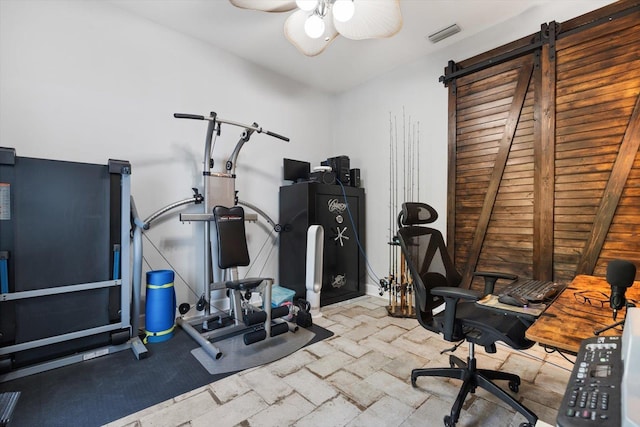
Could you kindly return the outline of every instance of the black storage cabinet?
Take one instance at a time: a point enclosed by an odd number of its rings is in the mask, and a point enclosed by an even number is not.
[[[281,187],[279,192],[280,212],[279,221],[283,228],[280,234],[279,251],[279,284],[296,292],[296,298],[306,298],[306,260],[307,232],[310,225],[321,225],[324,229],[323,282],[321,293],[321,306],[330,304],[364,295],[366,283],[366,265],[358,244],[365,248],[365,193],[363,188],[308,182],[303,182]]]

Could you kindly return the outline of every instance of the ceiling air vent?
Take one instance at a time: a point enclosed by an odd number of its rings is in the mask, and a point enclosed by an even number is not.
[[[456,23],[445,28],[435,32],[427,36],[428,40],[432,42],[432,43],[436,43],[461,31],[461,28]]]

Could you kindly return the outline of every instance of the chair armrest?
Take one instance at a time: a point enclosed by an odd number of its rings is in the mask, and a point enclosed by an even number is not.
[[[455,302],[460,299],[472,301],[477,301],[483,297],[479,292],[474,290],[455,287],[434,287],[431,291],[432,295],[442,296],[446,299],[451,298],[455,300]]]
[[[445,301],[444,319],[442,327],[442,332],[446,341],[456,341],[463,338],[463,334],[459,327],[456,327],[456,318],[457,304],[459,300],[477,301],[483,296],[477,291],[454,287],[435,287],[430,290],[432,295],[442,296]]]
[[[477,271],[472,274],[476,276],[484,277],[484,290],[483,295],[493,294],[495,285],[498,279],[504,279],[512,281],[518,279],[518,276],[513,274],[494,272],[483,272]]]

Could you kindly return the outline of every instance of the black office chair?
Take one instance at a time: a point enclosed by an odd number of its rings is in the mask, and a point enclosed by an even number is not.
[[[528,326],[516,316],[481,307],[474,303],[484,296],[479,292],[459,287],[462,277],[456,269],[449,255],[441,233],[435,229],[423,226],[437,220],[437,213],[431,206],[421,203],[404,203],[398,218],[399,228],[397,237],[410,272],[415,292],[416,318],[424,328],[443,335],[445,340],[456,343],[465,340],[469,343],[469,354],[466,362],[452,354],[449,358],[450,368],[414,369],[411,374],[412,385],[416,387],[416,378],[422,376],[433,376],[461,379],[463,383],[450,414],[444,417],[444,426],[449,427],[455,426],[468,393],[474,393],[477,387],[481,387],[499,398],[524,416],[528,424],[534,426],[538,417],[508,393],[496,385],[492,380],[507,380],[511,391],[518,392],[521,378],[514,374],[477,368],[474,350],[477,343],[489,353],[496,353],[496,341],[501,341],[515,349],[526,349],[535,344],[524,337]],[[517,276],[506,274],[477,272],[473,274],[485,277],[484,294],[492,293],[496,281],[501,278],[515,280]],[[444,302],[444,311],[434,313]]]

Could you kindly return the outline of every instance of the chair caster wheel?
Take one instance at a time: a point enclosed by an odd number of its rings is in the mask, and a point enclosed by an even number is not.
[[[515,382],[510,381],[508,385],[510,390],[514,392],[514,393],[518,393],[519,391],[519,384]],[[525,426],[520,426],[523,427]]]
[[[455,423],[452,418],[452,417],[448,415],[444,417],[444,426],[447,427],[455,427]]]

